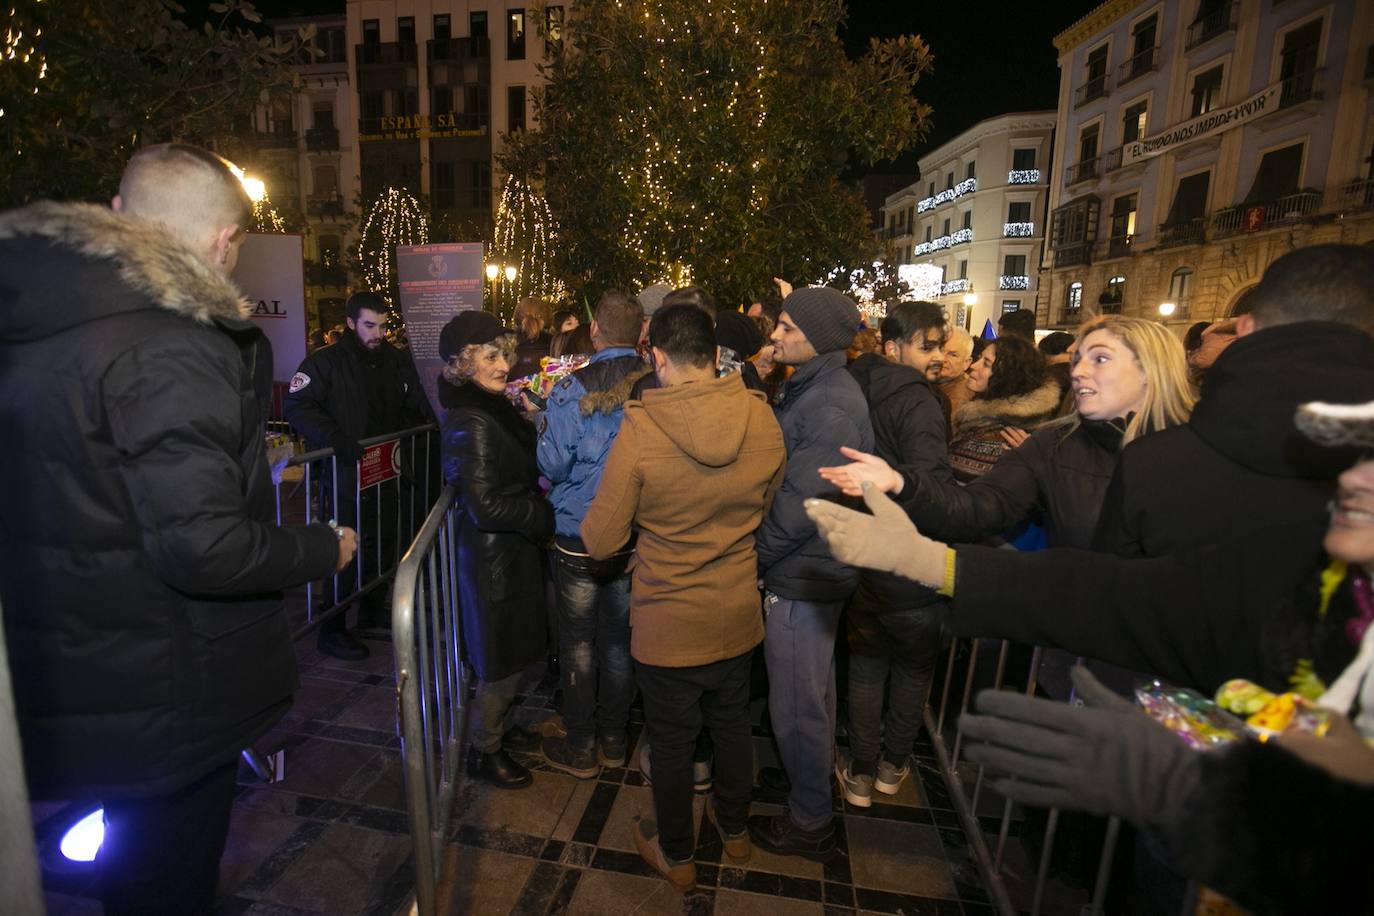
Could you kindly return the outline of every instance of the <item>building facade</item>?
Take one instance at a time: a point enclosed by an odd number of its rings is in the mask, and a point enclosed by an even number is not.
[[[1182,330],[1189,322],[1229,316],[1272,261],[1296,247],[1326,242],[1368,243],[1374,233],[1374,4],[1348,0],[1110,0],[1056,37],[1061,76],[1048,250],[1036,299],[1041,324],[1068,328],[1100,312],[1158,317]]]
[[[921,180],[888,196],[884,204],[882,233],[892,247],[898,265],[902,276],[915,276],[917,292],[943,305],[952,322],[975,331],[1004,311],[1033,307],[1037,287],[1036,272],[1044,242],[1047,195],[1055,111],[1010,113],[986,120],[919,159]]]

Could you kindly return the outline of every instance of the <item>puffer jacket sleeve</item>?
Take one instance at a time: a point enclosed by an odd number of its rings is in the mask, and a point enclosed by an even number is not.
[[[605,559],[623,548],[630,539],[644,484],[638,469],[639,438],[635,412],[631,410],[626,413],[618,435],[610,449],[597,492],[580,526],[580,534],[589,554],[596,559]]]
[[[552,537],[554,520],[552,506],[532,486],[502,481],[499,440],[502,434],[497,420],[477,410],[453,408],[446,412],[443,424],[443,463],[445,480],[457,485],[467,513],[476,527],[481,531],[518,533],[537,543],[544,543]]]
[[[209,354],[204,348],[149,345],[131,350],[113,364],[103,380],[102,393],[114,443],[120,452],[120,470],[130,494],[146,551],[160,580],[181,592],[198,595],[236,595],[275,591],[333,573],[338,557],[338,543],[332,531],[323,525],[284,528],[255,519],[245,497],[251,486],[241,465],[244,405],[233,373],[242,367],[236,355]],[[268,477],[265,456],[249,472]]]
[[[908,392],[903,397],[889,399],[878,406],[874,416],[875,445],[877,452],[902,473],[929,473],[932,481],[954,484],[954,480],[948,459],[947,426],[941,402],[934,390],[919,388]],[[888,450],[896,461],[884,454]]]
[[[1026,519],[1039,503],[1041,496],[1037,463],[1047,460],[1039,443],[1030,441],[1017,448],[1005,452],[994,467],[964,487],[935,471],[901,469],[904,483],[897,500],[923,534],[940,540],[974,542],[1003,533]]]

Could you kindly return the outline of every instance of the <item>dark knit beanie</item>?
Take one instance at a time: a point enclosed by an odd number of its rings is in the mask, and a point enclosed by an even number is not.
[[[743,359],[748,359],[755,355],[763,346],[763,336],[756,323],[740,311],[718,312],[716,316],[715,335],[717,346],[728,347]]]
[[[818,354],[847,349],[860,327],[861,316],[854,302],[838,290],[825,286],[797,288],[783,300],[782,311],[787,313],[794,325],[801,330]]]
[[[508,332],[499,319],[487,312],[479,310],[465,310],[449,321],[441,331],[439,342],[439,355],[446,363],[469,345],[490,343],[498,337]]]

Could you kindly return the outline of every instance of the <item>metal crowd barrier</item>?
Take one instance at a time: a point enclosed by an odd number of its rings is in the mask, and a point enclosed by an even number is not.
[[[1004,689],[1011,641],[991,639],[953,639],[948,649],[943,682],[934,683],[923,715],[945,783],[969,845],[969,853],[981,875],[992,906],[1003,916],[1075,913],[1079,916],[1104,916],[1122,824],[1118,817],[1107,818],[1105,834],[1097,859],[1098,864],[1088,900],[1065,901],[1050,910],[1047,899],[1055,840],[1059,829],[1060,811],[1050,808],[1045,824],[1030,899],[1015,901],[1007,886],[1007,855],[1015,804],[984,785],[984,767],[961,760],[962,736],[959,721],[978,689]],[[996,839],[991,850],[978,812],[984,791],[1001,802],[1001,817],[995,819]],[[1032,647],[1027,680],[1016,688],[1034,694],[1045,650]],[[981,647],[994,645],[998,651],[991,681],[977,679]],[[1179,916],[1192,916],[1196,908],[1197,886],[1189,882]],[[971,791],[967,777],[972,776]]]
[[[416,900],[419,916],[434,914],[443,848],[453,806],[465,726],[470,673],[462,658],[459,612],[455,504],[456,487],[446,486],[398,568],[393,587],[392,626],[405,784],[415,867]]]

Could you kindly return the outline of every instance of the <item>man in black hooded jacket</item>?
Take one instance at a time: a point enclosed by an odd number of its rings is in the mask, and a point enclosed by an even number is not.
[[[234,790],[237,752],[265,733],[288,709],[298,680],[281,590],[330,573],[352,559],[354,534],[325,526],[277,527],[264,436],[273,360],[268,345],[229,278],[252,206],[224,160],[196,148],[171,144],[144,148],[129,161],[112,210],[86,204],[41,203],[0,215],[0,385],[7,394],[0,406],[0,474],[13,484],[0,507],[0,592],[30,796],[47,799],[95,798],[103,801],[107,828],[97,862],[102,900],[107,914],[201,914],[211,910]]]
[[[1190,422],[1137,439],[1123,450],[1106,494],[1094,542],[1095,548],[1125,556],[1163,556],[1227,539],[1245,531],[1281,523],[1322,524],[1337,476],[1358,457],[1351,449],[1320,448],[1299,433],[1292,419],[1299,404],[1314,401],[1361,403],[1374,397],[1374,250],[1351,245],[1319,245],[1293,251],[1272,263],[1250,297],[1254,309],[1237,321],[1237,340],[1223,352],[1207,375]]]

